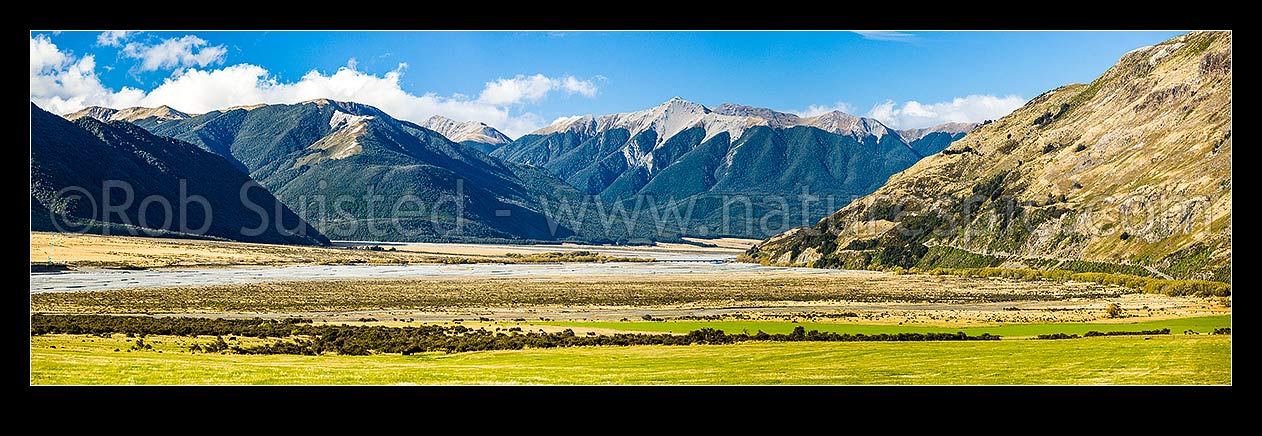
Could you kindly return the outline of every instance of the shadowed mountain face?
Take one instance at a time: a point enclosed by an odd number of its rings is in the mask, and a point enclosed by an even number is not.
[[[578,192],[545,171],[499,160],[414,123],[398,120],[371,106],[320,99],[292,105],[266,105],[212,112],[183,120],[150,125],[151,132],[192,142],[233,161],[324,233],[335,239],[390,240],[488,240],[626,239],[622,230],[585,229],[585,221],[559,223],[546,219],[544,208],[561,202],[577,204]],[[595,214],[585,219],[594,222]]]
[[[1125,54],[1118,63],[1089,84],[1068,85],[1044,93],[1006,117],[978,127],[942,151],[891,177],[883,187],[812,226],[772,237],[749,250],[753,258],[770,262],[852,267],[966,267],[1012,265],[1051,267],[1087,264],[1134,266],[1127,271],[1173,277],[1231,281],[1231,34],[1227,32],[1195,32]]]
[[[878,121],[835,112],[807,118],[763,108],[724,104],[713,110],[677,97],[653,108],[637,112],[578,117],[562,120],[495,150],[492,155],[513,162],[542,166],[585,193],[609,204],[635,209],[637,205],[651,205],[650,209],[685,218],[668,230],[684,235],[762,237],[812,222],[880,186],[892,174],[913,165],[923,155]],[[921,147],[936,153],[939,143]],[[949,142],[949,136],[932,140]]]
[[[130,123],[119,121],[106,123],[89,116],[71,122],[32,105],[31,193],[33,229],[134,235],[210,237],[249,242],[296,244],[329,244],[326,238],[223,158],[186,142],[156,136]]]

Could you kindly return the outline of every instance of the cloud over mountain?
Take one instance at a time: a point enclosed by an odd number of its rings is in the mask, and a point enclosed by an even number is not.
[[[319,98],[354,101],[376,106],[401,119],[422,123],[434,114],[460,121],[479,121],[496,127],[510,136],[518,136],[547,125],[543,118],[521,108],[557,92],[593,98],[599,90],[594,81],[571,76],[520,75],[488,81],[475,99],[459,94],[444,97],[433,92],[418,95],[401,88],[400,80],[407,68],[407,63],[399,63],[394,70],[379,75],[359,70],[354,61],[330,74],[312,69],[296,81],[283,82],[264,66],[244,63],[215,68],[204,68],[223,61],[224,49],[195,36],[167,39],[153,46],[132,41],[121,49],[120,57],[139,59],[138,71],[174,69],[174,74],[149,91],[128,87],[115,90],[105,86],[97,75],[94,55],[78,56],[60,49],[43,34],[30,38],[31,62],[31,101],[57,113],[70,113],[88,106],[122,107],[167,105],[184,112],[200,113],[239,105],[293,103]],[[97,40],[104,45],[117,45],[125,35],[103,34]]]
[[[896,129],[920,128],[952,122],[973,123],[1000,118],[1025,104],[1027,100],[1015,95],[1000,97],[992,95],[969,95],[964,97],[957,97],[950,101],[925,104],[914,100],[905,102],[901,106],[893,100],[888,100],[875,106],[866,115]]]

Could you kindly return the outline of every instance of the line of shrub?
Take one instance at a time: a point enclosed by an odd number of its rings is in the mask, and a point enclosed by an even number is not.
[[[1169,335],[1171,331],[1167,328],[1159,330],[1129,331],[1113,331],[1107,332],[1089,331],[1082,335],[1061,333],[1049,334],[1036,335],[1036,339],[1073,339],[1083,337],[1118,336],[1139,335]]]
[[[151,335],[279,337],[292,339],[255,346],[230,346],[221,340],[208,344],[190,346],[190,351],[230,352],[244,354],[291,354],[314,355],[329,353],[348,355],[364,355],[378,353],[454,352],[585,346],[728,344],[749,341],[810,341],[833,342],[998,340],[999,336],[990,335],[970,336],[964,333],[908,333],[868,335],[810,331],[799,325],[789,334],[748,333],[732,334],[709,328],[692,331],[685,335],[621,333],[617,334],[578,336],[570,329],[555,333],[525,332],[515,327],[502,332],[456,326],[429,325],[402,327],[329,325],[312,325],[309,320],[296,319],[273,321],[259,319],[235,320],[171,317],[158,318],[135,316],[79,315],[57,315],[37,314],[32,316],[32,335],[56,333],[71,334],[98,334],[125,333]]]

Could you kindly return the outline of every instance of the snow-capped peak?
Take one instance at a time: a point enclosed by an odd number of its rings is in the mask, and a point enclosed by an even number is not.
[[[698,103],[675,97],[652,108],[640,111],[596,116],[588,115],[559,118],[550,125],[531,133],[537,135],[571,132],[587,138],[612,129],[626,129],[632,137],[648,130],[655,132],[657,139],[654,149],[686,129],[699,127],[705,130],[704,142],[724,132],[728,133],[730,140],[734,143],[749,129],[756,126],[769,126],[775,128],[788,128],[796,126],[810,126],[836,134],[852,136],[861,141],[868,136],[874,136],[878,141],[893,131],[876,119],[857,117],[837,111],[806,118],[796,115],[762,108],[725,103],[712,110]],[[629,165],[651,167],[652,154],[635,147],[626,146],[623,151]]]
[[[544,135],[556,133],[573,132],[588,136],[596,134],[596,117],[592,115],[575,115],[577,116],[561,117],[557,119],[551,124],[535,131],[530,133],[537,135]]]
[[[801,124],[801,118],[797,115],[790,113],[780,112],[765,108],[729,103],[724,103],[713,109],[713,112],[724,115],[753,117],[762,119],[767,121],[770,126],[778,128],[783,128],[795,126]]]
[[[537,135],[571,132],[586,136],[591,136],[614,129],[625,129],[632,138],[645,131],[654,131],[656,138],[653,150],[684,130],[696,127],[704,128],[705,134],[702,143],[722,133],[728,133],[730,141],[735,141],[749,128],[756,125],[767,125],[766,121],[760,118],[745,116],[726,115],[715,113],[702,105],[676,96],[654,107],[641,111],[594,116],[588,115],[559,118],[550,125],[531,133]],[[652,167],[652,153],[647,153],[636,147],[627,146],[623,151],[628,163],[633,166]]]
[[[511,139],[496,129],[482,122],[470,121],[458,122],[439,115],[434,115],[425,121],[421,126],[439,133],[454,142],[472,141],[482,143],[496,145],[508,143]]]
[[[801,119],[800,125],[810,126],[841,135],[849,135],[857,137],[870,135],[874,136],[879,140],[890,131],[885,125],[875,119],[858,117],[836,110],[816,116]]]
[[[701,104],[689,101],[677,96],[652,108],[640,111],[596,116],[590,115],[560,118],[551,125],[532,133],[540,135],[565,132],[574,132],[586,135],[592,135],[614,129],[626,129],[632,137],[650,129],[656,133],[658,146],[682,131],[694,127],[702,127],[706,132],[703,142],[726,131],[733,142],[748,128],[755,125],[765,125],[766,121],[756,117],[724,115],[713,112]]]
[[[663,142],[683,130],[696,124],[709,113],[708,109],[701,105],[684,100],[678,97],[674,97],[666,102],[648,110],[615,115],[611,117],[601,117],[601,121],[609,124],[609,128],[626,128],[632,136],[647,130],[652,130],[657,133],[659,143]]]

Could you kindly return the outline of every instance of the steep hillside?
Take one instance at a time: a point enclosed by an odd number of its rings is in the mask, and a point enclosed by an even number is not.
[[[1125,54],[1118,63],[1091,83],[1064,86],[1042,94],[1008,116],[977,128],[944,150],[891,177],[885,185],[816,224],[767,239],[747,253],[753,260],[833,267],[967,267],[1004,265],[1120,272],[1230,281],[1231,243],[1231,33],[1196,32]]]
[[[913,164],[922,156],[879,121],[833,112],[808,118],[761,108],[724,103],[715,110],[676,97],[658,106],[642,111],[565,119],[523,137],[491,153],[508,161],[541,166],[607,205],[677,217],[672,223],[658,228],[660,232],[696,236],[729,236],[762,237],[812,222],[857,197],[875,190],[892,174]]]
[[[132,124],[118,121],[105,123],[89,116],[70,122],[31,104],[31,175],[32,229],[39,230],[89,231],[95,233],[158,235],[189,237],[206,236],[250,242],[297,244],[328,244],[328,240],[302,220],[265,189],[252,185],[253,181],[222,158],[186,142],[158,137]]]

